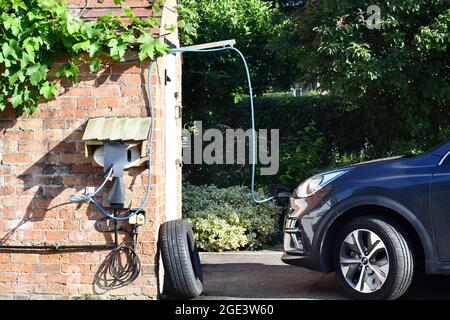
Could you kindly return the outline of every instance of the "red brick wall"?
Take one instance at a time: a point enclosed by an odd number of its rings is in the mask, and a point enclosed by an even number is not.
[[[91,205],[67,204],[68,196],[74,193],[84,193],[85,186],[98,186],[102,181],[102,168],[92,166],[91,158],[84,158],[84,146],[81,139],[87,121],[90,117],[111,116],[122,116],[135,117],[148,116],[148,101],[144,93],[148,63],[131,62],[114,64],[95,74],[90,74],[88,66],[81,66],[78,84],[73,86],[61,82],[60,94],[55,99],[41,104],[38,112],[30,117],[24,116],[17,118],[11,110],[0,113],[0,238],[4,245],[63,244],[103,244],[111,239],[111,235],[97,232],[93,225],[102,215]],[[138,251],[142,264],[142,272],[138,279],[130,286],[106,292],[97,288],[95,275],[109,251],[92,252],[22,253],[0,252],[0,299],[54,299],[78,297],[121,298],[134,299],[155,298],[158,293],[158,274],[156,249],[158,226],[165,220],[164,203],[164,93],[163,82],[164,66],[159,63],[152,78],[155,109],[155,135],[153,163],[152,196],[146,207],[147,221],[139,237]],[[146,192],[147,177],[148,171],[143,168],[136,168],[127,171],[125,183],[132,191],[133,204],[138,205]],[[127,1],[137,3],[143,1]]]

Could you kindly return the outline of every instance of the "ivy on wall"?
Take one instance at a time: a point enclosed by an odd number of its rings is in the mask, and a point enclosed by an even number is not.
[[[140,61],[168,52],[168,47],[162,40],[151,33],[150,29],[159,27],[158,18],[150,17],[146,19],[140,19],[135,16],[130,8],[122,6],[124,14],[132,23],[124,24],[119,17],[110,13],[99,18],[95,21],[84,21],[70,13],[65,2],[61,0],[0,0],[0,48],[0,112],[10,105],[18,115],[24,114],[32,114],[37,111],[39,99],[43,97],[47,100],[55,96],[58,91],[58,85],[48,79],[50,68],[57,57],[68,56],[67,62],[53,75],[57,78],[66,78],[76,83],[80,64],[88,62],[91,72],[96,72],[101,69],[106,60],[124,61],[125,53],[131,49],[138,49]],[[153,12],[158,11],[165,1],[148,1],[153,3]],[[121,4],[125,0],[115,0],[115,4]],[[175,27],[166,27],[170,32]]]

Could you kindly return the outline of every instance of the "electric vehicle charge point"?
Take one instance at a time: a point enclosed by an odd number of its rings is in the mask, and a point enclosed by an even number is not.
[[[141,118],[115,117],[103,118],[91,118],[88,122],[82,140],[85,146],[85,157],[92,157],[93,165],[103,167],[105,176],[111,175],[113,181],[108,194],[104,193],[103,206],[115,209],[131,208],[131,199],[127,199],[123,178],[123,174],[124,170],[132,167],[148,166],[148,136],[151,124],[151,118]]]

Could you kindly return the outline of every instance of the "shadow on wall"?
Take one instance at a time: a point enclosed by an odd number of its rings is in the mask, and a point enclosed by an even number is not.
[[[26,241],[33,241],[32,245],[51,245],[55,244],[84,245],[114,243],[113,232],[107,231],[100,231],[98,225],[106,222],[104,215],[93,205],[76,204],[68,202],[68,196],[73,193],[85,194],[85,186],[98,186],[104,181],[103,168],[92,165],[92,160],[84,156],[84,145],[81,140],[87,121],[62,141],[56,144],[43,156],[19,175],[16,177],[23,182],[23,188],[16,190],[16,199],[19,208],[22,195],[28,203],[25,212],[18,223],[0,238],[0,244],[7,245],[12,241],[21,245],[31,245]],[[64,222],[74,218],[85,222],[84,213],[93,224],[85,224],[93,230],[69,228],[65,239],[61,239],[61,232],[52,230],[52,222],[61,223],[60,218],[65,218]],[[95,292],[100,287],[104,293],[111,283],[104,265],[109,259],[109,255],[102,264],[94,278],[93,286]],[[58,251],[41,250],[37,248],[24,250],[8,250],[8,252],[17,252],[35,254],[59,254],[63,252],[69,252],[94,251],[90,249],[82,249]],[[36,232],[30,239],[30,233],[25,236],[21,235],[22,230],[29,230],[33,228],[24,226],[29,223],[43,223]],[[128,224],[119,222],[118,226],[120,231],[120,239],[130,240],[130,235],[128,231]],[[2,114],[2,128],[6,128],[5,123],[10,128],[16,124],[17,120],[8,119]],[[132,191],[137,177],[143,170],[131,170],[132,179],[129,187]],[[46,232],[45,238],[39,239],[39,235],[43,236],[43,232],[39,232],[40,228]],[[102,191],[97,197],[98,201],[102,204]],[[93,237],[94,233],[103,235],[103,240],[99,237]],[[51,147],[51,142],[45,141],[46,146]],[[51,238],[46,234],[54,232]]]

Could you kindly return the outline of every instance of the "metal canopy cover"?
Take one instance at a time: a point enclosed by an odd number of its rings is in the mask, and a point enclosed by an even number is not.
[[[114,141],[118,140],[125,141],[142,141],[147,140],[151,123],[151,118],[131,118],[125,117],[121,118],[113,117],[107,118],[101,117],[103,118],[93,118],[88,121],[82,140],[85,141]]]

